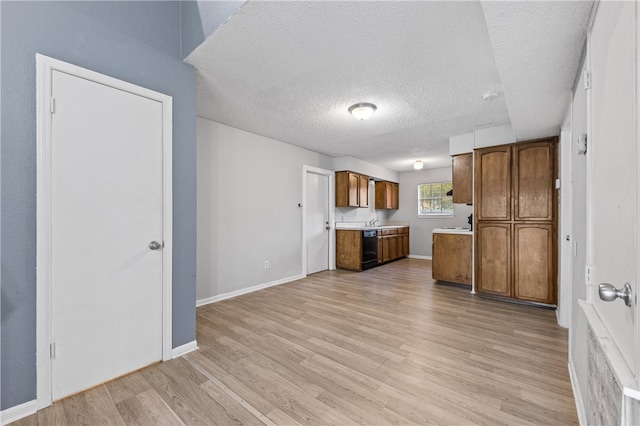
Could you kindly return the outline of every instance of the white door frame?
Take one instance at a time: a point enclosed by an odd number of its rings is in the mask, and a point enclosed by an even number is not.
[[[162,292],[163,296],[162,319],[162,359],[167,360],[172,358],[172,187],[172,100],[170,96],[147,89],[36,53],[37,71],[37,237],[36,314],[37,407],[39,410],[52,404],[51,375],[52,371],[49,350],[51,330],[51,284],[50,279],[51,257],[51,128],[52,115],[51,111],[52,75],[54,70],[65,73],[137,95],[162,103],[163,113],[163,127],[162,131],[163,145],[163,231],[164,247],[162,251]]]
[[[329,189],[328,193],[329,211],[329,221],[331,228],[329,234],[329,270],[336,270],[335,263],[335,195],[334,171],[328,170],[306,165],[303,165],[302,188],[302,276],[307,277],[307,233],[306,229],[307,215],[307,178],[309,173],[325,176],[329,177]]]

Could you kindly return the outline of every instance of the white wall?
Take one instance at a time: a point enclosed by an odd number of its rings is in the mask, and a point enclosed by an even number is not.
[[[302,166],[306,165],[333,170],[333,161],[330,157],[198,117],[197,124],[197,200],[197,300],[211,298],[255,286],[299,276],[302,272],[302,212],[299,206],[302,195]],[[270,260],[270,269],[264,269],[264,260]]]
[[[468,226],[467,218],[473,211],[473,206],[454,204],[454,217],[426,218],[417,216],[418,202],[417,184],[447,181],[452,180],[452,167],[431,169],[400,173],[399,188],[399,210],[389,213],[389,220],[396,221],[410,221],[410,255],[427,256],[432,256],[432,231],[436,228],[443,227]]]

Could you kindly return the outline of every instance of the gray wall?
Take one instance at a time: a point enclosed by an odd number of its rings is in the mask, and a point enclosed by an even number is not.
[[[173,281],[173,347],[195,340],[195,236],[196,228],[195,157],[196,153],[195,74],[193,69],[180,61],[176,39],[181,24],[178,4],[169,2],[15,2],[1,1],[1,60],[2,64],[1,137],[2,269],[1,318],[1,410],[36,399],[36,176],[36,139],[35,56],[37,52],[173,96],[174,250]]]
[[[473,206],[454,204],[454,217],[430,218],[417,217],[418,208],[417,191],[418,184],[448,181],[452,180],[452,167],[442,168],[400,173],[399,188],[399,209],[389,215],[389,221],[410,221],[410,255],[427,256],[432,256],[432,232],[434,228],[445,227],[468,226],[467,218],[473,211]]]
[[[301,203],[303,164],[332,170],[333,164],[331,157],[198,117],[198,233],[197,296],[199,300],[295,276],[302,273],[302,211],[297,204]],[[270,260],[270,269],[264,269],[264,260]]]

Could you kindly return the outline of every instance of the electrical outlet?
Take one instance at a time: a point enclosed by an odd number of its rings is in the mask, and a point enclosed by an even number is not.
[[[267,269],[270,267],[270,264],[268,260],[264,262],[264,268]]]

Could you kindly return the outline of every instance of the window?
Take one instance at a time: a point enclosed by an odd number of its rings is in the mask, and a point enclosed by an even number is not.
[[[447,192],[452,191],[452,182],[437,182],[439,183],[419,184],[418,187],[418,216],[453,216],[453,205],[452,196],[447,196]]]

